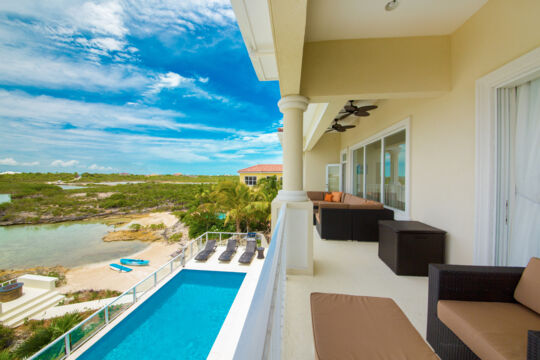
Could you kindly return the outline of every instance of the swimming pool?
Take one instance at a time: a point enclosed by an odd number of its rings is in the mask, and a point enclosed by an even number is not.
[[[184,269],[149,298],[100,339],[78,358],[82,360],[99,359],[113,360],[128,359],[143,360],[148,359],[205,359],[208,355],[244,279],[245,273],[190,270]]]

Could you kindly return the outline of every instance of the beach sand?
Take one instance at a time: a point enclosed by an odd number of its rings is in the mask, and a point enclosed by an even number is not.
[[[169,244],[164,241],[157,241],[149,244],[149,246],[140,252],[124,257],[131,258],[137,258],[150,260],[149,266],[138,267],[132,266],[133,271],[126,273],[120,273],[109,268],[109,263],[119,263],[119,258],[104,262],[86,265],[70,269],[66,274],[67,284],[56,289],[62,293],[88,289],[101,290],[111,289],[123,292],[150,274],[171,259],[170,255],[179,248],[179,244]]]
[[[122,228],[129,228],[130,225],[135,223],[139,224],[143,226],[147,226],[153,224],[157,224],[162,223],[169,228],[178,222],[178,218],[174,215],[168,212],[155,212],[147,215],[143,217],[135,219],[124,225]]]

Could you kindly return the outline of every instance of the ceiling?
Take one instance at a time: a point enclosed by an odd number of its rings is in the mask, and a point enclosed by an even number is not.
[[[306,41],[316,41],[366,38],[444,35],[452,33],[487,2],[487,0],[400,0],[399,6],[393,11],[385,11],[385,5],[388,0],[309,0],[306,30]]]

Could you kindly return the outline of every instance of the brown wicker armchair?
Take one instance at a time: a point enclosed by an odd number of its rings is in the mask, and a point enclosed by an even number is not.
[[[442,360],[459,359],[467,360],[480,359],[438,318],[437,309],[439,300],[481,301],[486,302],[516,303],[514,292],[523,272],[524,268],[518,267],[496,267],[429,264],[429,291],[427,329],[427,340]],[[533,331],[538,329],[528,330],[527,360],[540,360],[540,331]]]

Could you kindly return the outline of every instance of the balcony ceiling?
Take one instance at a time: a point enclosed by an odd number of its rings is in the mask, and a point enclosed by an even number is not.
[[[306,42],[317,41],[368,38],[443,35],[452,33],[485,4],[488,0],[400,0],[399,6],[394,10],[389,12],[385,11],[386,0],[310,0],[308,4],[308,9],[306,31]]]

